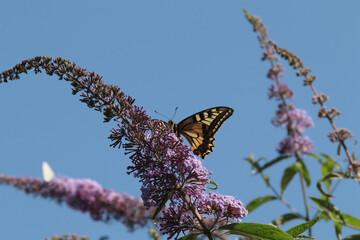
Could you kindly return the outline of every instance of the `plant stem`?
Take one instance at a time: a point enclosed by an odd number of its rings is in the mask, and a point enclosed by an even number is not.
[[[300,175],[300,180],[302,191],[303,198],[305,207],[306,214],[305,219],[306,217],[306,221],[310,221],[310,217],[309,208],[306,191],[305,182],[304,177],[302,171],[299,171]],[[312,235],[312,231],[310,227],[308,230],[308,233],[311,238]],[[296,154],[297,155],[296,157],[298,162],[302,161],[298,155]]]

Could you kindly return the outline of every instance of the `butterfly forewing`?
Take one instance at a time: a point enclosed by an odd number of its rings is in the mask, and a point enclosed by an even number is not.
[[[173,129],[175,134],[179,137],[183,135],[190,144],[194,153],[204,159],[208,155],[213,151],[215,138],[214,135],[225,121],[233,114],[233,109],[226,107],[216,107],[201,111],[188,117],[177,124],[170,120],[168,123],[162,121],[156,120],[152,120],[153,123],[156,123],[155,127],[159,129],[169,127]]]
[[[192,115],[179,123],[175,125],[174,130],[177,135],[183,135],[187,139],[191,146],[195,154],[201,156],[203,159],[213,151],[214,146],[213,142],[215,141],[214,134],[216,133],[226,119],[227,120],[233,113],[233,109],[226,107],[217,107],[213,108],[207,109]]]

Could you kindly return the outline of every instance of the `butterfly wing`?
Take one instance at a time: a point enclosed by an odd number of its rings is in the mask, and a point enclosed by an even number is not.
[[[42,164],[43,178],[45,182],[48,182],[52,180],[55,176],[55,174],[48,163],[44,161]]]
[[[228,107],[216,107],[214,108],[207,109],[192,115],[179,123],[174,128],[176,134],[184,136],[190,144],[192,148],[194,153],[204,159],[208,155],[213,151],[215,138],[214,136],[215,134],[224,122],[226,120],[233,114],[234,110]]]

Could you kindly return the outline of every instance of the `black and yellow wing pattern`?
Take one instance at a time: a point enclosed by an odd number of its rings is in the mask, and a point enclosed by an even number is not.
[[[187,140],[190,144],[195,155],[199,156],[203,159],[213,151],[215,138],[214,136],[224,122],[233,114],[234,110],[228,107],[220,106],[218,107],[210,108],[199,112],[194,114],[183,120],[177,124],[170,120],[168,124],[174,131],[177,136],[183,135]]]

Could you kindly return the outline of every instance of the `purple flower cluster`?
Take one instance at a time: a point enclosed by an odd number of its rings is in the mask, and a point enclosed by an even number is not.
[[[285,139],[280,142],[277,151],[281,154],[287,154],[292,155],[296,153],[308,153],[314,150],[313,146],[312,141],[306,136],[299,135],[298,133],[295,133],[291,135],[288,135]]]
[[[270,99],[274,97],[275,97],[276,100],[281,100],[282,98],[283,97],[291,99],[293,99],[294,95],[294,94],[290,87],[287,85],[280,82],[276,85],[271,85],[268,95]]]
[[[120,194],[114,191],[102,188],[101,185],[94,181],[89,179],[74,179],[63,177],[53,179],[49,182],[34,178],[15,177],[11,176],[0,175],[0,184],[8,184],[24,191],[29,194],[39,195],[45,198],[50,198],[55,200],[59,203],[65,202],[69,206],[74,209],[83,212],[89,212],[89,213],[93,220],[106,222],[112,220],[116,220],[120,221],[128,227],[132,231],[137,226],[145,226],[148,220],[150,220],[153,213],[154,209],[147,210],[142,201],[135,198],[127,194]]]
[[[236,200],[233,196],[223,195],[217,193],[211,192],[208,194],[205,193],[193,203],[198,210],[199,208],[199,213],[203,214],[203,221],[208,229],[221,226],[226,224],[230,221],[241,222],[241,218],[247,216],[248,212],[243,204],[240,200]],[[162,231],[171,237],[179,235],[181,231],[194,231],[203,232],[204,228],[193,215],[188,206],[182,205],[181,204],[174,208],[166,209],[163,213],[161,227]]]
[[[71,234],[73,235],[67,234],[63,234],[61,235],[55,235],[50,238],[52,239],[48,238],[44,239],[47,240],[89,240],[91,239],[87,236],[79,236],[79,234]]]
[[[293,91],[291,90],[289,86],[280,82],[280,78],[284,75],[284,68],[280,62],[279,64],[279,58],[277,54],[286,59],[292,67],[296,69],[300,68],[303,69],[303,63],[297,56],[286,49],[280,48],[272,41],[268,39],[267,29],[258,17],[252,15],[245,9],[244,11],[247,19],[252,25],[255,31],[261,33],[258,37],[261,47],[266,49],[266,50],[261,60],[267,60],[272,64],[266,76],[275,83],[269,88],[268,94],[269,98],[274,98],[278,101],[280,101],[279,107],[274,118],[272,119],[272,123],[276,126],[281,126],[287,129],[287,137],[282,141],[279,144],[278,152],[282,154],[299,154],[312,151],[313,147],[312,142],[301,134],[304,133],[304,129],[313,126],[311,118],[307,116],[305,111],[296,108],[292,105],[287,103],[287,99],[293,99],[294,95]],[[308,84],[316,79],[313,77],[309,77],[305,83]]]
[[[201,213],[214,216],[219,219],[226,219],[231,218],[237,222],[241,222],[241,218],[247,215],[248,211],[246,209],[244,205],[240,200],[236,200],[233,196],[226,195],[222,195],[214,192],[210,192],[209,194],[204,194],[203,198],[199,201],[199,205],[202,210]]]
[[[127,154],[129,154],[132,161],[133,165],[128,167],[128,174],[133,173],[134,176],[141,179],[142,184],[141,191],[145,206],[159,206],[168,193],[178,188],[187,194],[191,195],[205,191],[206,184],[209,183],[211,174],[191,152],[190,148],[182,143],[182,139],[177,137],[169,128],[163,126],[161,121],[151,121],[149,117],[144,110],[136,107],[127,111],[127,117],[131,119],[131,124],[124,124],[117,129],[112,131],[111,139],[119,143],[118,138],[126,137],[127,142],[124,146]],[[175,190],[170,199],[179,199]]]
[[[283,71],[285,70],[283,66],[279,63],[277,64],[268,70],[267,77],[270,79],[275,81],[284,75]],[[269,59],[274,61],[278,59],[277,58],[276,55],[272,55],[274,56],[270,55],[273,54],[276,52],[275,50],[271,51],[272,50],[267,50],[267,52],[265,53],[266,59]],[[263,58],[264,60],[265,58],[265,57]]]
[[[278,62],[278,57],[274,54],[277,52],[273,46],[265,44],[266,39],[263,39],[264,46],[267,45],[266,51],[264,54],[263,60],[268,60],[271,62],[272,66],[268,72],[267,77],[274,82],[269,89],[268,95],[270,99],[274,98],[282,103],[279,104],[275,115],[272,119],[272,123],[276,126],[280,126],[287,129],[287,137],[279,143],[278,152],[281,154],[287,154],[291,155],[309,152],[313,150],[313,145],[310,139],[302,135],[306,128],[312,127],[314,125],[311,119],[304,110],[296,109],[293,105],[286,102],[287,99],[294,99],[294,93],[289,86],[279,81],[279,78],[283,76],[284,67]]]
[[[302,133],[304,132],[306,127],[307,128],[312,127],[314,124],[312,120],[307,114],[305,110],[297,109],[292,105],[290,104],[284,105],[280,104],[275,116],[273,117],[272,122],[275,126],[280,126],[283,128],[289,127],[289,124],[291,129],[296,131]]]
[[[115,142],[114,146],[121,143],[120,139],[125,138],[127,142],[124,146],[127,154],[129,154],[132,161],[133,165],[128,167],[128,174],[132,173],[136,177],[140,178],[143,185],[141,187],[143,203],[148,207],[153,206],[158,207],[164,200],[169,199],[169,206],[163,211],[160,220],[161,233],[170,235],[169,239],[183,231],[208,230],[225,219],[231,219],[238,222],[239,218],[246,215],[247,211],[241,201],[235,200],[233,197],[210,193],[209,195],[205,194],[206,184],[210,182],[211,172],[202,166],[202,161],[196,158],[192,153],[190,148],[182,143],[183,140],[175,135],[172,130],[165,126],[163,122],[156,120],[151,121],[144,110],[136,107],[132,109],[128,110],[126,116],[131,120],[131,124],[120,124],[118,129],[113,129],[112,134],[109,138]],[[201,219],[196,218],[196,213],[215,216],[216,221],[207,229],[200,223]]]
[[[273,117],[272,122],[275,126],[280,126],[288,129],[288,134],[285,139],[279,142],[278,152],[281,154],[287,154],[292,155],[298,153],[307,153],[313,151],[313,145],[311,140],[307,137],[302,135],[306,128],[312,127],[314,125],[311,118],[307,114],[305,110],[297,109],[291,104],[286,104],[284,105],[280,104],[275,116]]]
[[[37,57],[24,61],[13,68],[0,74],[0,82],[5,82],[19,78],[19,74],[24,73],[33,68],[36,74],[44,70],[50,75],[56,74],[59,78],[70,82],[73,87],[73,94],[81,92],[81,101],[87,104],[87,106],[103,113],[107,122],[113,119],[119,123],[117,129],[113,129],[109,138],[113,141],[111,146],[125,147],[125,154],[129,155],[133,165],[128,167],[128,174],[132,173],[135,177],[139,178],[142,183],[141,191],[143,200],[146,207],[161,207],[165,201],[169,201],[162,218],[164,224],[178,219],[170,219],[176,216],[185,216],[185,213],[191,211],[193,224],[189,224],[186,229],[195,231],[198,223],[205,232],[209,233],[212,226],[206,227],[202,221],[201,213],[208,214],[219,214],[219,217],[237,221],[239,217],[244,216],[246,211],[245,207],[233,207],[236,205],[243,206],[241,202],[227,196],[212,197],[212,206],[204,208],[207,204],[201,204],[205,192],[206,186],[210,181],[211,172],[202,166],[202,162],[193,155],[190,148],[182,143],[182,139],[176,137],[172,130],[159,121],[152,121],[143,109],[138,107],[133,104],[135,100],[121,91],[119,87],[105,84],[101,76],[92,72],[88,72],[84,69],[67,60],[60,58],[53,59],[49,57]],[[56,189],[63,189],[64,198],[60,198],[59,202],[66,201],[71,207],[84,211],[89,211],[92,217],[96,219],[102,219],[112,213],[103,206],[115,201],[113,195],[107,191],[102,192],[97,184],[91,184],[89,180],[80,182],[61,179],[60,183],[53,179],[47,186],[56,185]],[[165,233],[172,234],[182,228],[185,223],[179,222],[170,229],[160,229]],[[226,210],[222,210],[221,214],[213,209],[222,209],[227,206]],[[88,195],[89,191],[96,195]],[[133,211],[132,205],[127,207]],[[127,212],[123,212],[127,218]],[[225,219],[216,219],[220,221]],[[68,191],[64,189],[72,189]]]

